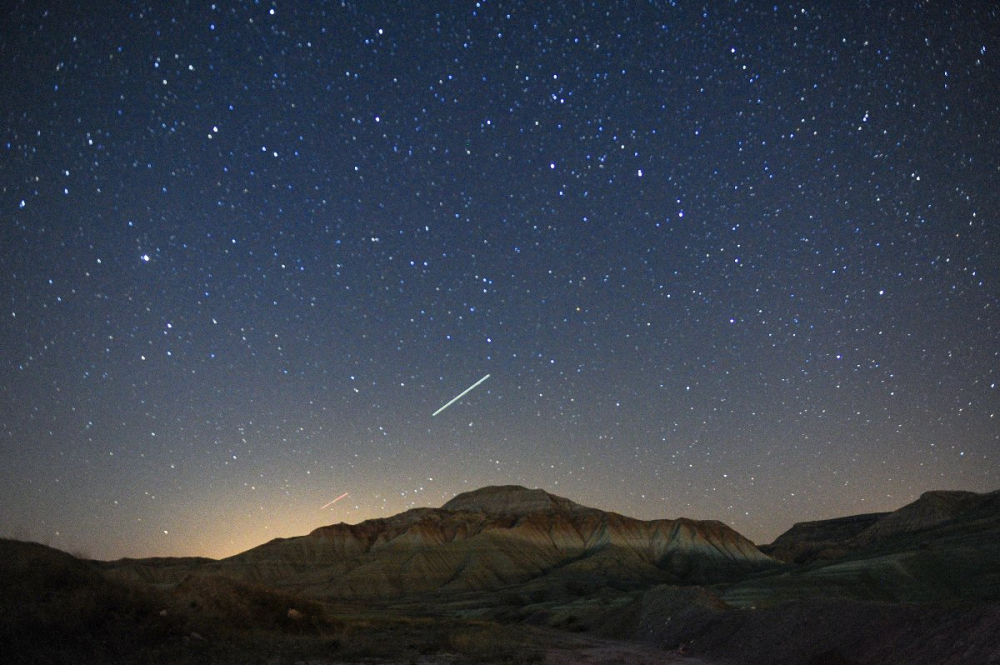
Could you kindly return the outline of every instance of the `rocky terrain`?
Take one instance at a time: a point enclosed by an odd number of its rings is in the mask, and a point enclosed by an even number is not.
[[[626,588],[647,587],[654,584],[711,583],[740,578],[747,573],[776,565],[747,539],[720,522],[681,519],[642,521],[589,508],[542,491],[511,486],[485,488],[455,497],[439,509],[417,508],[386,519],[370,520],[356,525],[340,524],[319,528],[306,536],[272,541],[223,561],[185,560],[121,561],[107,567],[113,574],[136,581],[176,584],[189,574],[222,575],[324,600],[364,600],[387,601],[431,593],[448,596],[496,591],[528,584],[557,585],[583,580]]]
[[[905,536],[925,532],[952,524],[968,524],[977,520],[995,521],[1000,503],[1000,491],[982,495],[971,492],[953,491],[933,491],[924,493],[918,500],[890,513],[874,513],[796,524],[771,544],[760,548],[764,552],[786,563],[809,563],[813,561],[837,559],[857,551],[889,541],[895,536]]]
[[[590,508],[540,490],[505,485],[462,494],[439,508],[420,508],[384,519],[322,527],[303,537],[275,540],[228,559],[168,558],[106,562],[84,561],[38,544],[0,541],[0,642],[6,645],[5,662],[328,663],[670,663],[859,665],[863,663],[1000,663],[1000,493],[930,492],[896,511],[796,524],[773,543],[759,548],[722,523],[682,519],[642,521]]]
[[[796,523],[791,529],[780,536],[772,544],[759,546],[761,551],[785,563],[803,564],[822,559],[835,559],[847,554],[850,541],[889,513],[870,513],[819,521]]]

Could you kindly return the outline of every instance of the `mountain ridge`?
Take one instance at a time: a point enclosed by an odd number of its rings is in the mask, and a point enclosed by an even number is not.
[[[706,585],[739,582],[753,573],[779,569],[787,564],[838,563],[846,557],[899,545],[913,549],[924,538],[963,538],[972,548],[984,538],[966,530],[969,523],[987,535],[996,527],[1000,494],[929,492],[896,511],[798,523],[771,544],[759,547],[720,521],[681,518],[644,521],[589,507],[541,490],[509,485],[486,487],[457,495],[438,508],[422,507],[356,524],[339,523],[320,527],[303,536],[276,539],[223,560],[177,559],[124,560],[103,564],[116,575],[155,584],[177,584],[190,575],[224,576],[322,600],[392,603],[426,596],[443,597],[531,589],[539,593],[561,593],[571,588],[639,589],[660,585]],[[737,602],[741,593],[750,605],[763,592],[754,583],[727,596],[727,602]],[[920,565],[938,565],[921,554]],[[846,564],[832,572],[852,569]]]
[[[957,521],[974,520],[980,515],[985,519],[996,519],[997,509],[1000,504],[1000,490],[980,494],[968,491],[932,490],[922,493],[918,499],[890,512],[863,514],[797,523],[769,544],[759,546],[760,550],[784,562],[800,564],[841,558],[853,552],[874,547],[896,538],[941,528]]]
[[[273,540],[223,560],[187,566],[161,562],[146,567],[141,561],[119,563],[119,573],[148,581],[177,584],[186,574],[217,574],[319,598],[346,600],[390,600],[429,592],[448,594],[489,591],[534,582],[553,574],[564,582],[581,570],[608,583],[620,585],[719,582],[778,564],[744,537],[721,522],[685,519],[644,521],[591,508],[541,490],[511,485],[485,487],[455,496],[440,508],[415,508],[396,515],[352,524],[341,523],[320,527],[303,536]]]

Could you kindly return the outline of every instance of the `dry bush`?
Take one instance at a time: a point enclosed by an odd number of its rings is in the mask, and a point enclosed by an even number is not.
[[[488,625],[463,627],[453,630],[447,637],[447,645],[451,651],[483,662],[498,663],[531,663],[544,661],[544,653],[538,649],[525,645],[523,639],[519,639],[512,631],[498,624],[486,624]]]
[[[202,616],[231,631],[275,631],[297,635],[322,635],[339,634],[343,629],[343,622],[328,617],[324,606],[317,602],[252,584],[220,576],[188,575],[174,590],[174,596],[184,611]]]
[[[116,660],[128,654],[154,647],[182,636],[182,623],[178,618],[160,616],[166,601],[161,595],[147,588],[107,580],[89,565],[65,553],[38,544],[1,540],[0,545],[0,643],[4,644],[4,662],[58,662]]]

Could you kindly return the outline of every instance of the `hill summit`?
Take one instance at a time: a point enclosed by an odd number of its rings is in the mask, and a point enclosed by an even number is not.
[[[591,512],[601,512],[594,509],[585,507],[568,499],[554,495],[540,489],[530,489],[516,485],[489,486],[457,495],[442,506],[442,510],[461,512],[480,512],[490,515],[523,516],[530,514],[552,514],[556,513],[567,514]]]

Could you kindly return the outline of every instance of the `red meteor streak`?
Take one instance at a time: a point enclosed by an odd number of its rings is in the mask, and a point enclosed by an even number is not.
[[[349,492],[345,492],[345,493],[339,496],[326,504],[319,509],[323,510],[337,502],[342,499],[348,496]]]

